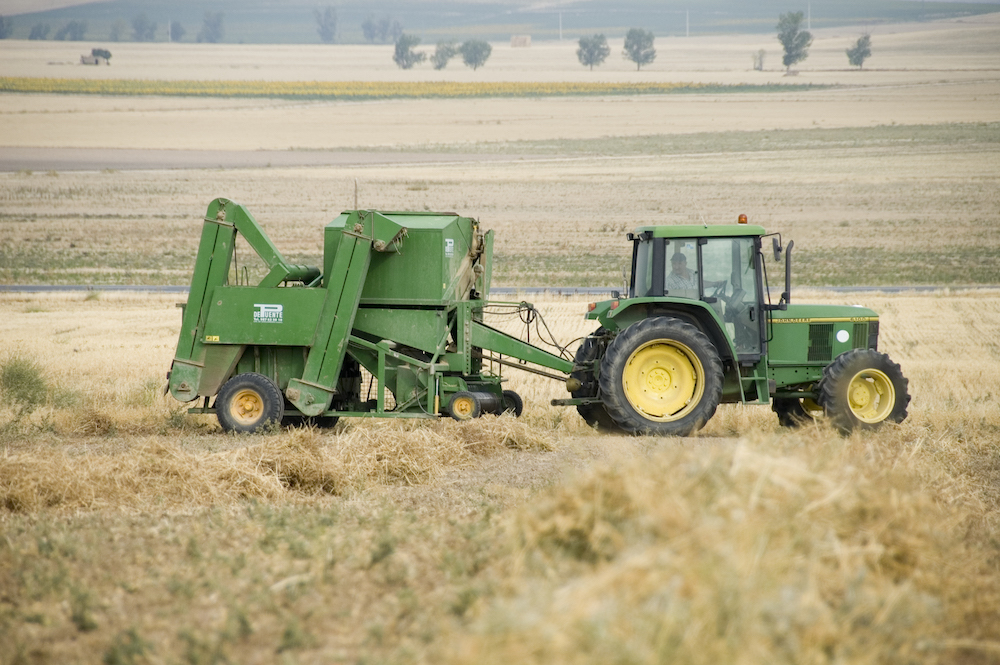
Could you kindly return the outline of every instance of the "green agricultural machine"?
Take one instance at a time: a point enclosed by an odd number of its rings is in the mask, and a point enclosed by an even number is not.
[[[487,413],[522,412],[523,402],[515,392],[503,389],[502,367],[512,366],[563,381],[572,397],[553,401],[553,405],[575,406],[588,423],[604,429],[640,434],[687,435],[705,425],[721,402],[770,404],[786,426],[823,415],[844,431],[905,419],[909,396],[900,368],[877,350],[878,316],[868,308],[789,304],[791,243],[783,251],[778,236],[772,242],[776,262],[785,253],[785,290],[777,304],[769,302],[763,250],[764,228],[748,225],[642,227],[628,237],[633,243],[632,276],[627,295],[591,305],[587,316],[601,326],[583,340],[573,359],[557,345],[555,354],[484,324],[489,307],[510,306],[531,318],[536,314],[531,305],[489,302],[493,233],[481,231],[478,221],[452,213],[346,211],[325,226],[323,268],[287,263],[246,208],[222,198],[209,204],[176,353],[168,378],[170,393],[181,402],[204,401],[190,413],[214,413],[225,431],[251,432],[269,423],[333,425],[340,417],[452,417],[461,421]],[[266,275],[254,286],[235,263],[236,238],[241,235],[263,262]]]
[[[219,198],[208,206],[177,350],[169,376],[169,392],[182,403],[205,399],[192,413],[214,413],[226,431],[250,432],[268,423],[333,425],[339,417],[434,417],[475,418],[483,413],[522,412],[523,402],[515,392],[502,389],[502,366],[514,365],[562,379],[575,368],[572,359],[551,353],[483,324],[491,278],[492,232],[483,232],[475,220],[452,213],[347,211],[326,225],[323,268],[288,264],[244,206]],[[265,264],[268,273],[255,285],[232,283],[245,280],[234,266],[234,246],[239,233]]]

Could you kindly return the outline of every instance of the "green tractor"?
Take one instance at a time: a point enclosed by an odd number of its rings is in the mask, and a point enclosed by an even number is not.
[[[763,246],[767,233],[741,216],[738,225],[644,226],[628,236],[633,244],[631,279],[626,296],[592,304],[586,318],[598,321],[601,326],[584,340],[575,355],[575,368],[567,385],[574,398],[552,401],[561,405],[574,405],[587,422],[599,428],[639,434],[688,435],[704,426],[721,403],[771,404],[782,425],[793,426],[822,416],[843,432],[875,428],[887,422],[900,422],[907,416],[908,383],[899,366],[878,350],[879,321],[877,313],[864,307],[790,304],[791,241],[784,250],[778,235],[771,235],[774,261],[785,260],[785,289],[776,303],[770,302]]]
[[[788,304],[791,242],[785,251],[786,287],[777,305],[769,300],[762,248],[765,230],[751,225],[642,227],[633,235],[632,277],[627,296],[594,304],[587,316],[602,326],[584,340],[574,357],[561,347],[554,354],[485,324],[488,307],[509,306],[535,313],[529,304],[489,302],[493,235],[475,220],[452,213],[346,211],[325,225],[322,267],[288,263],[244,205],[218,198],[208,206],[175,356],[168,377],[170,393],[179,401],[194,404],[189,413],[215,414],[225,431],[252,432],[269,423],[332,425],[341,417],[472,418],[488,413],[522,413],[522,398],[503,387],[502,367],[512,367],[563,381],[573,397],[552,403],[576,407],[589,424],[636,434],[688,435],[706,424],[721,402],[771,404],[783,424],[792,424],[822,413],[844,431],[905,419],[909,396],[900,368],[877,350],[878,316],[868,308]],[[262,277],[252,284],[247,266],[237,264],[236,238],[243,237],[264,267]],[[781,256],[780,239],[773,238],[775,261]]]

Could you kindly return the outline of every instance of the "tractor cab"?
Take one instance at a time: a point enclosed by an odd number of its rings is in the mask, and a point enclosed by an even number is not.
[[[766,310],[760,239],[765,233],[762,227],[742,224],[721,226],[683,226],[642,228],[628,237],[633,243],[632,273],[629,291],[629,298],[644,298],[692,300],[707,305],[721,324],[727,337],[733,341],[737,358],[742,362],[757,362],[765,351],[767,330],[763,314]]]

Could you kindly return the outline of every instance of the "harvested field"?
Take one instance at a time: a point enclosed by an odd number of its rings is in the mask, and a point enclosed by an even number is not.
[[[637,663],[659,660],[659,630],[673,635],[669,653],[696,663],[706,651],[735,662],[747,647],[761,659],[784,653],[797,663],[833,650],[845,662],[866,662],[874,651],[886,662],[903,662],[916,653],[923,662],[992,662],[997,627],[996,486],[1000,347],[984,331],[1000,326],[1000,292],[944,292],[928,295],[854,295],[851,300],[882,312],[882,348],[903,365],[913,397],[908,421],[879,433],[843,439],[822,425],[795,432],[781,431],[768,407],[724,406],[699,436],[688,440],[602,436],[586,428],[573,410],[545,406],[564,392],[558,382],[510,371],[510,386],[526,397],[524,418],[488,418],[468,424],[343,422],[332,431],[300,430],[247,437],[224,436],[210,417],[188,416],[161,391],[180,321],[171,296],[2,295],[0,302],[5,369],[13,357],[33,361],[46,388],[30,409],[17,385],[4,387],[0,463],[0,577],[4,662],[90,660],[132,653],[138,662],[193,656],[259,663],[289,653],[300,662],[377,658],[395,661],[491,662],[502,657],[534,662],[579,658],[582,645],[592,644],[585,662],[606,662],[606,649],[625,649]],[[566,342],[589,331],[580,299],[549,298],[535,302],[558,338]],[[691,625],[723,625],[727,639],[688,638]],[[798,301],[837,301],[829,295],[797,291]],[[597,631],[616,635],[590,643],[583,635]]]
[[[276,430],[244,437],[222,435],[213,417],[192,415],[162,392],[180,327],[179,295],[0,293],[0,663],[335,662],[995,663],[1000,655],[1000,492],[1000,342],[1000,290],[962,291],[960,285],[1000,285],[999,24],[994,14],[967,21],[877,27],[869,71],[849,71],[843,52],[861,29],[819,30],[810,59],[785,78],[773,38],[732,36],[663,40],[657,63],[639,74],[615,56],[592,74],[576,63],[571,43],[496,50],[486,69],[400,72],[390,64],[388,47],[268,47],[120,44],[110,68],[78,68],[78,43],[0,41],[0,77],[232,81],[658,82],[835,86],[822,89],[723,94],[398,100],[360,103],[142,96],[0,94],[0,161],[18,158],[12,150],[150,150],[141,168],[74,170],[14,166],[0,175],[0,284],[187,284],[205,206],[218,195],[244,202],[291,261],[321,265],[322,225],[355,203],[364,208],[456,210],[497,231],[495,285],[615,285],[630,253],[622,235],[641,223],[728,223],[741,213],[796,243],[794,300],[869,305],[881,314],[880,348],[902,365],[912,397],[907,421],[878,432],[841,437],[822,422],[797,430],[782,430],[768,407],[723,406],[700,435],[686,439],[607,436],[588,428],[572,409],[547,406],[563,384],[512,370],[504,374],[527,403],[522,419],[487,417],[471,423],[341,421],[333,430]],[[353,163],[281,162],[257,168],[184,168],[186,150],[292,155],[319,152],[371,156]],[[563,344],[591,332],[583,299],[550,296],[534,301]],[[841,284],[940,286],[932,293],[832,295],[806,288]],[[768,72],[750,71],[750,53],[767,48]],[[177,151],[168,169],[152,149]],[[493,322],[516,334],[516,319]]]

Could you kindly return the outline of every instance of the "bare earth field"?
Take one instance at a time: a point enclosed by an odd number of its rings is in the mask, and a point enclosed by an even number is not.
[[[881,344],[909,378],[909,419],[877,433],[843,438],[823,423],[784,431],[767,407],[723,407],[699,436],[684,440],[598,435],[572,410],[547,406],[565,393],[560,383],[511,372],[510,385],[526,399],[525,415],[460,423],[343,422],[331,431],[304,429],[233,438],[161,393],[181,322],[176,295],[0,294],[0,663],[375,663],[996,663],[1000,657],[1000,444],[1000,290],[962,291],[960,285],[1000,285],[1000,23],[995,14],[972,20],[877,28],[865,72],[848,70],[843,52],[863,29],[822,30],[796,76],[784,77],[772,37],[662,39],[656,63],[638,73],[615,55],[594,73],[578,66],[571,43],[496,48],[485,69],[397,70],[388,47],[117,45],[110,68],[75,65],[92,44],[0,41],[0,76],[229,80],[509,81],[655,80],[718,83],[809,83],[833,86],[814,90],[686,95],[393,100],[360,103],[241,99],[0,94],[0,284],[187,284],[206,204],[221,195],[248,205],[284,254],[297,263],[321,264],[322,226],[345,208],[363,208],[449,210],[478,217],[496,232],[494,284],[615,286],[630,253],[622,235],[641,223],[730,223],[740,213],[795,242],[794,282],[806,285],[936,285],[935,293],[833,295],[795,287],[792,301],[861,304],[881,312]],[[535,302],[563,344],[590,332],[584,301],[551,296]],[[750,70],[752,52],[768,49],[764,73]],[[46,159],[85,162],[86,169],[44,166]]]

